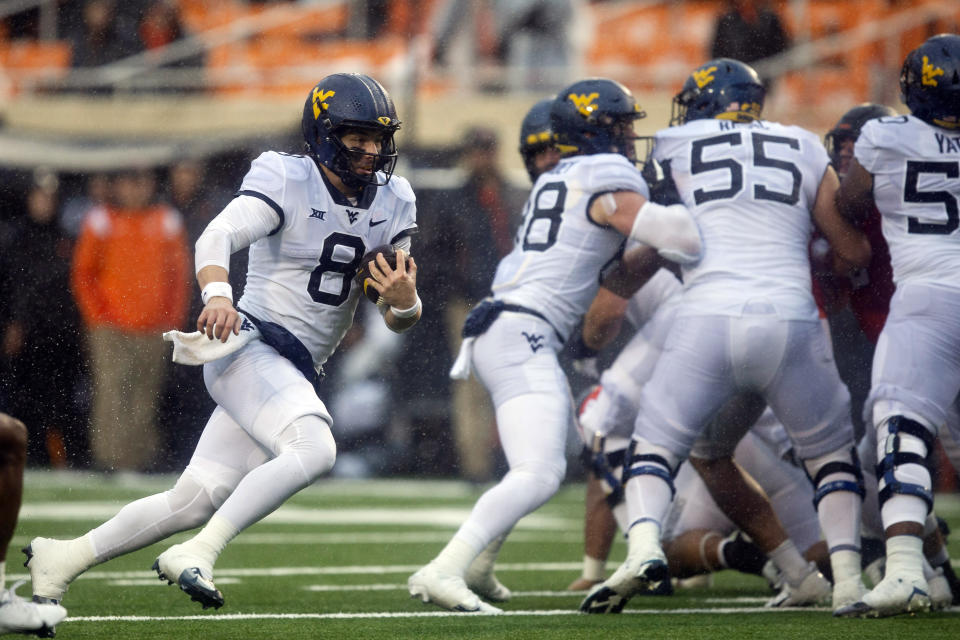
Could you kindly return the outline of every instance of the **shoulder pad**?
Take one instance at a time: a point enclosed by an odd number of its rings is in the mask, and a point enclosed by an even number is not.
[[[309,179],[312,161],[304,156],[284,154],[273,151],[264,151],[252,163],[251,170],[258,168],[284,176],[287,180],[302,181]]]
[[[627,190],[639,192],[646,197],[649,192],[646,184],[639,171],[628,159],[621,155],[612,153],[608,154],[597,154],[584,157],[583,169],[586,173],[585,187],[592,192],[615,191]]]
[[[408,202],[416,202],[416,197],[411,185],[407,179],[397,175],[393,175],[386,187],[399,199]]]

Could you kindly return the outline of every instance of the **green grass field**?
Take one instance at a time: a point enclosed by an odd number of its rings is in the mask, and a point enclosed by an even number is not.
[[[70,615],[57,629],[57,638],[137,639],[166,638],[238,639],[255,638],[419,639],[462,638],[738,638],[960,638],[960,610],[884,620],[837,620],[825,609],[763,610],[762,604],[770,595],[762,579],[727,572],[717,575],[713,588],[680,591],[672,597],[637,597],[620,616],[586,616],[575,612],[583,594],[563,591],[578,574],[582,550],[582,485],[569,485],[539,511],[520,522],[502,550],[497,576],[515,592],[502,617],[453,614],[408,598],[406,577],[435,555],[467,515],[480,490],[460,482],[381,480],[377,481],[323,481],[299,494],[271,517],[240,535],[224,552],[215,569],[216,582],[227,599],[223,609],[204,611],[175,587],[159,581],[150,568],[155,556],[170,543],[162,543],[98,566],[74,582],[64,601]],[[114,478],[91,475],[28,472],[20,521],[7,561],[8,583],[26,577],[19,551],[33,536],[73,537],[104,521],[129,500],[169,488],[174,477]],[[952,557],[960,559],[960,499],[952,495],[937,497],[938,510],[958,533],[951,545]],[[609,571],[624,557],[625,545],[617,542]],[[177,543],[188,533],[170,538]]]

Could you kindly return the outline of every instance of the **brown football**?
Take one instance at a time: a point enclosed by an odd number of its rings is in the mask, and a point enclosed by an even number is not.
[[[379,302],[380,295],[376,288],[369,283],[373,280],[370,270],[370,262],[375,261],[379,253],[382,253],[388,264],[395,268],[397,258],[395,249],[391,244],[376,246],[362,256],[360,266],[354,279],[361,288],[363,295],[369,300],[375,304]],[[407,256],[406,263],[408,269],[410,265],[409,256]]]

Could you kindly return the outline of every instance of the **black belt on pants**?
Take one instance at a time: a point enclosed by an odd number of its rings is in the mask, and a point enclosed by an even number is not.
[[[523,306],[492,299],[485,299],[475,306],[469,313],[466,319],[461,333],[464,338],[479,336],[486,332],[499,315],[504,311],[522,313],[534,316],[542,320],[551,326],[562,344],[566,342],[564,338],[543,314],[535,310]]]

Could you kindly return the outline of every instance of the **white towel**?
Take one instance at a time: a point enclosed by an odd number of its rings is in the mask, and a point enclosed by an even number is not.
[[[472,358],[473,344],[476,338],[475,336],[463,339],[457,358],[450,369],[449,377],[453,379],[459,379],[464,380],[469,379],[472,367]]]
[[[245,326],[238,335],[230,334],[226,342],[222,342],[218,339],[209,339],[204,332],[197,331],[188,333],[174,330],[163,333],[163,341],[173,342],[173,362],[188,365],[199,365],[216,360],[231,354],[244,346],[252,340],[260,338],[260,330],[247,321],[243,321]]]

